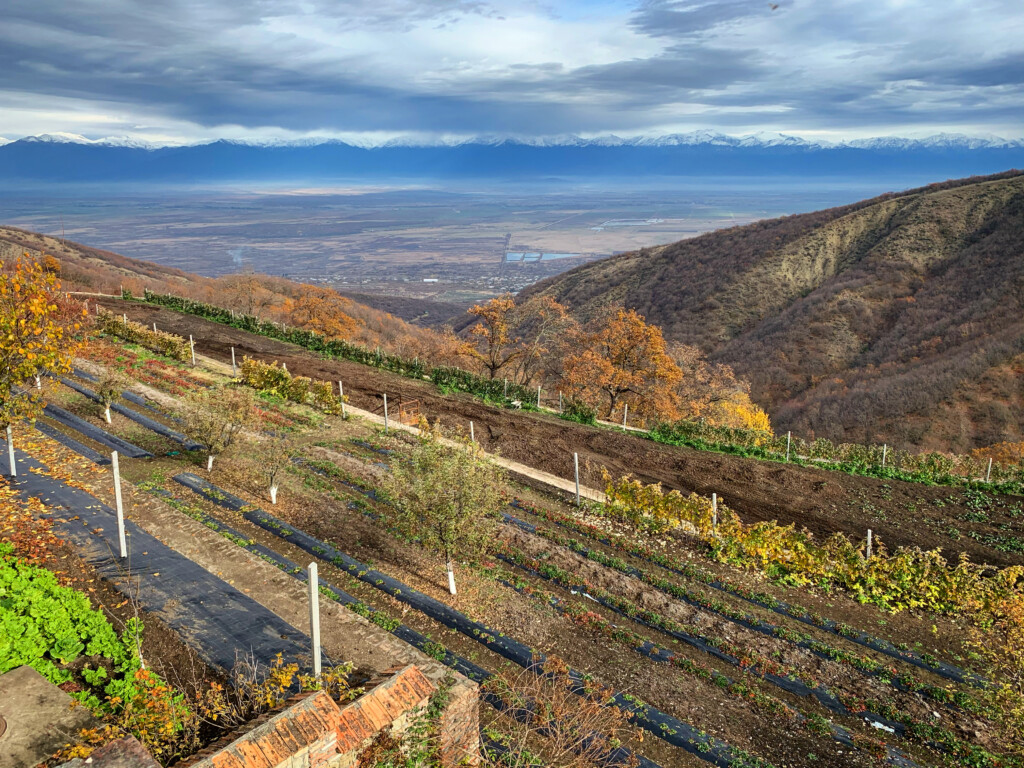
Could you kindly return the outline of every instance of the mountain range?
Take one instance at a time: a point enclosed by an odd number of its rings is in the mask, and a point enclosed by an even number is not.
[[[753,399],[769,411],[777,430],[841,441],[872,442],[922,449],[965,450],[1024,437],[1024,172],[947,182],[818,212],[772,219],[592,262],[531,286],[522,296],[548,295],[564,303],[583,320],[609,304],[634,308],[662,329],[667,339],[700,347],[712,360],[726,363],[751,383]]]
[[[886,137],[831,143],[772,133],[734,137],[708,130],[690,133],[625,139],[615,136],[584,139],[572,136],[527,140],[493,136],[423,145],[397,139],[378,146],[357,145],[334,139],[235,141],[224,140],[186,145],[157,145],[130,136],[90,140],[73,134],[47,134],[0,142],[0,178],[8,181],[196,183],[241,180],[274,180],[444,178],[537,179],[568,177],[838,176],[851,177],[910,175],[949,177],[995,172],[1010,167],[1024,167],[1024,140],[945,134],[919,139]]]

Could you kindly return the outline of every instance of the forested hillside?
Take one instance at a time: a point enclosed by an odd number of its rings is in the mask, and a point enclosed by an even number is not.
[[[701,347],[713,361],[727,363],[752,384],[752,398],[769,410],[777,429],[847,441],[878,442],[931,449],[964,450],[1004,440],[1021,440],[1024,420],[1024,173],[1011,173],[947,182],[833,209],[760,222],[588,264],[527,289],[524,298],[547,294],[584,318],[613,303],[635,309],[662,328],[667,339]]]

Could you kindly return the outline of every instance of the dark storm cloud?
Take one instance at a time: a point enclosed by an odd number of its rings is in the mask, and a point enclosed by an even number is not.
[[[1018,1],[980,0],[965,6],[885,2],[814,3],[783,0],[775,10],[766,0],[649,0],[619,14],[618,29],[609,22],[588,61],[589,41],[570,37],[572,23],[534,7],[538,25],[565,23],[569,44],[533,42],[521,24],[507,28],[524,39],[524,53],[518,61],[497,39],[494,52],[471,31],[451,36],[483,19],[499,39],[517,6],[455,0],[300,0],[85,0],[81,2],[0,0],[0,116],[6,93],[43,111],[48,99],[63,98],[116,106],[126,114],[211,128],[224,125],[297,131],[397,131],[535,134],[635,130],[673,123],[714,126],[763,124],[798,129],[842,129],[860,125],[1008,124],[1024,109],[1024,47]],[[444,34],[443,44],[429,42],[430,34]],[[372,48],[378,38],[392,48]]]

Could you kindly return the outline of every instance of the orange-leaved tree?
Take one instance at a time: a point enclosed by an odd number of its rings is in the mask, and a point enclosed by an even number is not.
[[[60,373],[69,371],[76,342],[72,335],[80,326],[82,313],[73,302],[68,302],[60,291],[60,285],[54,273],[26,255],[22,258],[5,262],[0,269],[0,427],[5,428],[21,418],[34,418],[43,405],[35,390],[23,385],[44,373]]]
[[[472,354],[482,363],[490,378],[494,379],[499,371],[525,353],[519,345],[519,338],[513,335],[516,323],[515,311],[516,307],[514,299],[511,294],[506,293],[481,305],[475,305],[468,310],[469,314],[474,315],[481,320],[471,328],[470,334],[478,343],[472,349]]]
[[[349,299],[343,297],[332,290],[309,285],[302,285],[299,291],[287,304],[289,322],[301,328],[318,333],[329,339],[348,338],[354,334],[358,327],[357,323],[347,312],[352,303]]]
[[[668,354],[660,327],[649,324],[636,311],[619,308],[605,313],[592,320],[577,336],[575,350],[564,361],[563,386],[571,398],[602,408],[606,417],[611,417],[619,406],[628,403],[631,412],[645,418],[671,420],[678,417],[678,398],[676,387],[683,374]]]
[[[575,323],[569,315],[565,306],[549,297],[538,297],[517,305],[511,294],[505,294],[480,305],[475,305],[467,311],[479,319],[470,330],[470,354],[482,363],[490,378],[495,379],[501,370],[515,383],[526,385],[539,374],[558,373],[551,370],[553,358],[557,358],[561,344],[575,328]]]

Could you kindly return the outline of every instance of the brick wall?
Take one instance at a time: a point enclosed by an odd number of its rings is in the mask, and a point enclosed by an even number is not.
[[[248,725],[245,733],[225,738],[180,765],[192,768],[349,768],[354,765],[359,754],[381,730],[390,727],[399,738],[408,726],[413,712],[427,705],[436,687],[414,664],[388,671],[383,677],[368,684],[366,694],[341,708],[324,692],[314,692],[293,697],[282,710],[266,714]],[[478,694],[476,685],[462,678],[453,686],[448,706],[441,719],[441,752],[444,765],[479,764]]]

